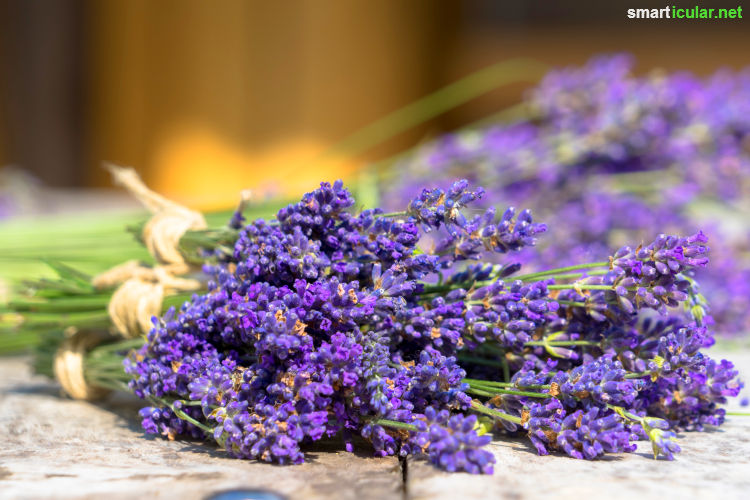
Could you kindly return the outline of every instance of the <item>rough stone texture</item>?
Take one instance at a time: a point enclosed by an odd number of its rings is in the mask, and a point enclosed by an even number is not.
[[[674,462],[652,460],[648,443],[641,443],[638,452],[594,461],[580,461],[561,456],[539,457],[525,440],[497,440],[490,446],[498,461],[494,477],[442,473],[423,461],[409,461],[405,490],[398,462],[393,458],[377,459],[319,447],[308,451],[308,464],[285,467],[229,459],[208,445],[146,437],[140,430],[136,413],[139,404],[121,394],[101,406],[60,398],[59,387],[43,377],[31,377],[27,363],[21,358],[0,358],[0,499],[89,498],[204,498],[215,492],[234,488],[271,490],[292,498],[358,499],[403,498],[421,499],[582,498],[700,498],[745,499],[750,488],[750,417],[730,417],[724,427],[712,432],[683,434],[679,442],[683,450]],[[734,361],[750,380],[750,351],[722,356]],[[740,408],[735,400],[730,409]]]
[[[674,461],[653,460],[649,443],[639,443],[638,451],[594,461],[577,460],[560,455],[538,456],[526,439],[495,441],[490,448],[497,458],[494,476],[473,476],[466,474],[449,474],[438,471],[423,461],[409,460],[407,474],[407,496],[412,499],[456,499],[460,498],[507,499],[545,498],[566,499],[605,498],[609,500],[648,498],[720,498],[724,500],[750,498],[750,416],[729,416],[722,428],[702,433],[683,433],[678,441],[683,450]],[[711,353],[713,357],[730,359],[739,367],[745,381],[750,381],[750,353],[745,352]],[[729,410],[749,411],[735,400],[729,405]]]
[[[61,398],[58,386],[45,378],[31,376],[28,365],[23,358],[0,358],[0,499],[91,498],[113,500],[123,498],[163,498],[200,499],[219,491],[236,488],[271,490],[291,498],[320,499],[338,498],[362,500],[399,497],[402,490],[402,477],[398,461],[394,458],[380,459],[323,448],[310,449],[307,464],[287,467],[230,459],[209,445],[148,437],[141,431],[137,416],[138,402],[124,395],[112,397],[106,404],[97,405]]]

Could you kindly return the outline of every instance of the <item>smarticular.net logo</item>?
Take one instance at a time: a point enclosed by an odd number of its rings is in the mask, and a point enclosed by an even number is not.
[[[687,19],[710,20],[721,20],[742,19],[742,5],[735,8],[705,8],[698,6],[688,7],[666,6],[661,8],[633,8],[627,9],[627,17],[631,19]]]

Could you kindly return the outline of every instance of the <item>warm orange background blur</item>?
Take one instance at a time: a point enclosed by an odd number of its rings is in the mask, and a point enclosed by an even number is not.
[[[170,196],[205,208],[232,205],[239,188],[251,187],[262,193],[296,194],[325,179],[347,176],[362,162],[391,154],[433,133],[455,127],[494,112],[517,101],[529,80],[505,87],[353,158],[319,161],[320,153],[361,127],[466,74],[501,60],[525,55],[553,65],[584,63],[592,54],[626,50],[637,56],[639,72],[653,68],[690,69],[705,75],[723,65],[739,68],[749,63],[750,33],[745,19],[713,25],[626,20],[625,10],[633,2],[533,2],[393,0],[311,0],[269,1],[138,0],[18,1],[0,0],[0,54],[2,81],[0,104],[0,165],[11,163],[28,169],[49,185],[102,186],[109,182],[99,165],[103,159],[136,167],[154,187]]]

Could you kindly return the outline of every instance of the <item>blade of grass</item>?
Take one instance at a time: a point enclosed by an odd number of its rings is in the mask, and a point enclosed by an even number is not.
[[[393,112],[350,135],[331,148],[322,153],[318,160],[322,160],[338,154],[357,155],[394,136],[501,86],[520,81],[536,81],[549,69],[547,65],[535,60],[523,58],[517,58],[496,63],[473,73]]]

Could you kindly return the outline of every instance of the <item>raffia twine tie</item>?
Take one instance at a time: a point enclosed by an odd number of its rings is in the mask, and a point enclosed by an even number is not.
[[[108,312],[115,329],[122,337],[135,338],[150,330],[152,316],[160,315],[164,296],[175,291],[187,291],[199,289],[201,283],[196,280],[179,278],[174,275],[186,273],[191,269],[179,250],[179,241],[186,231],[203,229],[207,226],[202,214],[175,203],[148,189],[133,169],[107,164],[106,168],[111,172],[115,183],[124,187],[140,201],[152,214],[142,233],[143,241],[158,265],[154,267],[147,267],[136,261],[129,261],[105,271],[91,280],[96,289],[107,289],[116,287],[108,305]],[[54,374],[65,392],[74,399],[85,400],[94,400],[105,396],[110,390],[90,385],[87,381],[84,374],[84,359],[87,352],[107,338],[107,333],[92,331],[80,331],[70,328],[55,355],[53,365]]]
[[[148,332],[151,327],[151,317],[160,315],[164,296],[173,292],[198,290],[201,284],[196,280],[179,278],[174,275],[185,274],[191,269],[179,249],[179,241],[186,231],[205,229],[207,225],[203,215],[165,198],[146,187],[133,169],[109,164],[105,165],[112,175],[114,183],[123,186],[151,212],[152,216],[143,228],[142,237],[147,249],[159,265],[151,269],[133,260],[115,267],[95,277],[92,284],[99,290],[118,286],[109,302],[108,313],[117,332],[127,338],[133,338]]]
[[[146,246],[150,253],[159,264],[169,266],[175,266],[176,274],[178,269],[184,268],[183,272],[187,272],[188,267],[179,249],[180,238],[189,230],[198,230],[207,228],[206,221],[201,213],[191,210],[156,193],[148,188],[132,168],[125,168],[110,164],[105,165],[112,175],[114,183],[125,188],[151,212],[152,216],[143,228],[142,237]]]
[[[108,305],[108,313],[117,333],[126,338],[135,338],[151,330],[151,317],[160,316],[164,297],[170,293],[177,292],[198,290],[202,284],[197,280],[174,277],[170,268],[162,266],[152,268],[144,266],[137,261],[129,261],[104,272],[93,279],[93,285],[98,289],[105,289],[117,286]]]
[[[66,336],[55,354],[53,368],[55,376],[61,385],[64,392],[74,399],[83,400],[94,400],[102,398],[109,393],[108,389],[90,385],[86,380],[84,374],[84,356],[90,349],[99,344],[106,338],[101,332],[71,330],[66,331]]]

